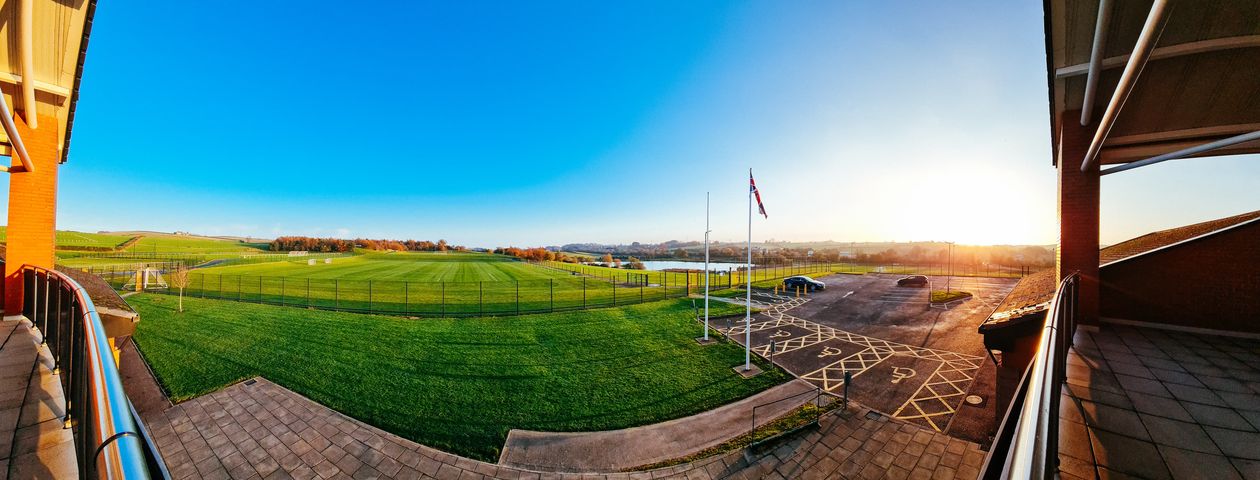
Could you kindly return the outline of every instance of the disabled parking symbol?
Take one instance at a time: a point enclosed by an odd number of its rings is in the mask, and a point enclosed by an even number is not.
[[[902,379],[910,378],[915,376],[917,372],[910,368],[894,367],[893,378],[889,383],[898,384]]]

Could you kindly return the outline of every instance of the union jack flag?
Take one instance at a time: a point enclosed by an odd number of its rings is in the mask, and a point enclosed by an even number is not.
[[[768,216],[765,209],[761,199],[759,191],[757,187],[753,178],[751,170],[750,171],[750,191],[755,197],[757,201],[759,212],[764,217],[768,219]]]

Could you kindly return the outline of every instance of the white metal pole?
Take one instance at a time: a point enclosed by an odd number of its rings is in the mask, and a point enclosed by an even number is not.
[[[710,228],[709,215],[709,193],[706,191],[706,220],[705,243],[705,262],[704,273],[705,277],[704,288],[705,293],[704,304],[705,319],[704,324],[704,339],[707,343],[709,339],[709,310],[710,270],[709,264],[710,260],[709,245]]]
[[[748,226],[747,249],[747,261],[745,270],[746,290],[746,330],[745,335],[746,357],[745,372],[751,369],[751,304],[751,275],[752,261],[751,238],[751,204],[753,195],[752,188],[752,171],[750,167],[750,186],[748,192]]]

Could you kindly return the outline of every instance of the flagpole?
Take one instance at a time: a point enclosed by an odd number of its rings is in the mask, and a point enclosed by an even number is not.
[[[709,245],[710,228],[709,215],[709,193],[706,191],[706,220],[705,243],[705,264],[704,273],[705,277],[704,288],[705,292],[704,303],[704,310],[705,314],[704,319],[704,341],[709,341],[709,305],[710,273],[709,264],[710,260]]]
[[[746,290],[746,328],[745,335],[746,357],[745,371],[751,370],[751,357],[750,353],[751,347],[751,275],[752,262],[751,239],[751,208],[753,192],[752,185],[752,170],[750,167],[750,186],[748,190],[748,226],[747,249],[747,262],[745,270]]]

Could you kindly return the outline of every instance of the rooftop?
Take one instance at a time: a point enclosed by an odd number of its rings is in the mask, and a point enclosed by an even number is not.
[[[1230,228],[1260,219],[1260,210],[1242,214],[1150,233],[1100,249],[1100,264],[1103,266],[1145,254],[1163,248],[1175,246],[1184,242],[1223,231]],[[1044,312],[1053,296],[1058,283],[1054,269],[1047,269],[1024,277],[1015,287],[984,324],[979,327],[981,333],[1029,318],[1035,318],[1032,314]]]

